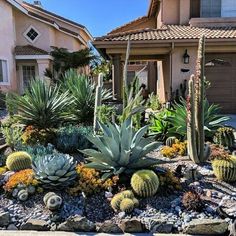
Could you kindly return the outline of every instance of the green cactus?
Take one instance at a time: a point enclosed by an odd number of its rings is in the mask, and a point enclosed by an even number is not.
[[[197,63],[196,72],[196,76],[192,75],[189,81],[189,95],[187,101],[187,129],[188,149],[189,155],[191,160],[198,164],[205,162],[208,158],[209,151],[208,147],[206,148],[205,144],[204,121],[204,109],[205,87],[205,38],[206,37],[202,36],[199,42],[198,56]]]
[[[134,208],[139,206],[139,202],[134,196],[133,192],[129,190],[128,190],[121,192],[117,194],[112,198],[111,203],[111,207],[112,207],[114,211],[123,211],[128,213],[132,212],[132,211]]]
[[[217,179],[222,180],[226,182],[235,182],[236,180],[236,157],[232,156],[231,156],[227,159],[217,160],[217,159],[212,162],[212,165],[214,173],[217,178]]]
[[[124,198],[121,202],[120,205],[120,209],[122,212],[131,213],[133,211],[134,207],[134,201],[132,199],[128,198]]]
[[[166,146],[172,147],[172,145],[176,143],[177,138],[175,137],[170,137],[166,139]]]
[[[48,193],[44,196],[43,201],[47,208],[52,211],[58,210],[61,207],[62,203],[62,198],[60,196],[53,192],[50,192]]]
[[[17,195],[17,199],[21,201],[26,201],[28,198],[29,194],[27,190],[23,189],[19,191]]]
[[[30,169],[32,164],[31,157],[28,153],[19,151],[21,152],[15,152],[11,154],[7,157],[6,164],[7,168],[12,171],[18,171],[26,169]]]
[[[153,196],[156,194],[159,187],[159,179],[158,177],[153,171],[149,170],[141,170],[134,173],[131,179],[131,185],[135,193],[139,196],[144,198]]]
[[[229,149],[232,149],[234,146],[234,139],[235,141],[234,133],[234,129],[227,127],[222,127],[224,128],[219,128],[216,133],[213,139],[215,143],[223,146]]]

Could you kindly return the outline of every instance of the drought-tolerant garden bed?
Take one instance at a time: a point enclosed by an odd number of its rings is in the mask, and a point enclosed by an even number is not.
[[[188,93],[187,99],[180,98],[167,109],[159,102],[158,97],[153,95],[144,103],[135,81],[124,93],[123,112],[114,105],[106,105],[105,101],[111,98],[111,92],[103,89],[100,79],[97,87],[87,77],[78,75],[75,71],[68,71],[60,83],[49,85],[40,80],[33,80],[23,96],[8,93],[6,101],[9,116],[2,121],[1,129],[6,142],[2,148],[0,174],[1,191],[0,196],[0,228],[11,230],[37,230],[103,232],[112,234],[126,232],[181,233],[211,235],[228,234],[235,235],[236,201],[236,165],[234,128],[222,126],[228,118],[219,114],[219,107],[208,103],[205,97],[205,83],[201,68],[201,63],[204,52],[204,37],[200,43],[197,75],[191,78],[188,86],[181,94]],[[148,117],[144,118],[145,110],[148,110]],[[96,119],[93,128],[94,114]]]

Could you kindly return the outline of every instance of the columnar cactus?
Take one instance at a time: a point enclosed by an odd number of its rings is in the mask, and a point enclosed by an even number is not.
[[[95,135],[98,130],[98,124],[97,119],[98,107],[102,105],[102,95],[103,79],[103,75],[101,72],[98,77],[98,84],[96,90],[95,104],[94,113],[94,134],[95,132]]]
[[[209,156],[209,151],[206,151],[205,141],[204,124],[204,110],[205,88],[205,55],[204,57],[205,51],[205,38],[206,37],[202,36],[199,42],[198,57],[196,71],[196,76],[192,75],[189,81],[189,95],[187,101],[187,129],[188,149],[189,155],[192,160],[197,164],[199,164],[207,160]]]

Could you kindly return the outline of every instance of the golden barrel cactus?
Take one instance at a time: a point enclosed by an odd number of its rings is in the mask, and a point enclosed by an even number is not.
[[[18,171],[27,169],[31,169],[32,159],[31,161],[31,157],[27,152],[23,152],[21,151],[19,152],[15,152],[11,154],[7,157],[6,164],[7,168],[12,171]]]
[[[222,159],[217,159],[212,162],[212,165],[214,173],[217,178],[217,179],[222,180],[226,182],[235,182],[236,180],[236,157],[232,156],[228,157],[230,158]]]
[[[120,209],[122,212],[131,213],[133,211],[134,207],[134,201],[132,199],[128,198],[124,198],[121,202],[120,205]]]
[[[131,185],[133,189],[133,190],[138,196],[146,198],[146,197],[150,197],[154,196],[157,192],[160,184],[158,176],[151,170],[141,170],[134,173],[131,179]]]

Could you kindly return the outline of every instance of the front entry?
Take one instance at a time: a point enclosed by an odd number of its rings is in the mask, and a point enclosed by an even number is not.
[[[227,114],[234,113],[236,114],[236,54],[231,53],[227,54],[212,54],[206,54],[206,78],[211,84],[210,88],[207,91],[207,97],[210,103],[218,104],[222,107],[222,112]]]

